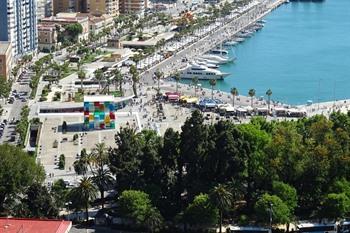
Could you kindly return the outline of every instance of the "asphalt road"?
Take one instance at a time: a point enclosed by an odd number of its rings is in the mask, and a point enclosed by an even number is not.
[[[23,101],[19,98],[15,98],[14,102],[12,104],[8,103],[3,107],[8,110],[8,112],[5,118],[8,122],[5,126],[4,129],[2,137],[0,139],[0,143],[4,143],[6,142],[12,144],[16,144],[18,140],[19,136],[15,130],[17,125],[13,122],[15,122],[21,118],[20,115],[21,112],[23,107],[28,104],[28,100],[30,93],[31,89],[29,86],[30,79],[31,77],[31,73],[27,73],[19,77],[17,81],[13,84],[11,93],[14,93],[14,91],[19,94],[21,94],[21,98],[25,98],[25,101]],[[15,136],[15,140],[10,140]],[[27,94],[26,95],[22,94],[22,93],[26,92]]]

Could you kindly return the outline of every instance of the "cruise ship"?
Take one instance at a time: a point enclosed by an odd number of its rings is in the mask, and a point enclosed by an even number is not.
[[[204,65],[200,65],[196,63],[189,63],[185,68],[180,70],[180,72],[181,78],[186,79],[191,79],[195,77],[197,77],[199,81],[200,80],[211,80],[209,79],[221,80],[225,78],[225,77],[229,75],[228,73],[223,73],[220,71],[216,69],[208,68],[208,67]]]

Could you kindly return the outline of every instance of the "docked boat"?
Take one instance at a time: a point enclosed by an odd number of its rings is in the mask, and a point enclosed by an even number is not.
[[[210,50],[210,53],[213,54],[224,55],[228,55],[228,51],[223,49],[214,49]]]
[[[225,78],[225,77],[229,75],[228,73],[223,73],[219,70],[210,68],[204,65],[200,65],[196,63],[189,63],[185,68],[180,70],[180,74],[181,78],[186,79],[191,79],[195,77],[197,77],[199,81],[200,80],[211,80],[209,79],[221,80]]]
[[[239,37],[238,37],[234,40],[239,43],[241,42],[244,42],[245,40],[245,38]]]
[[[208,68],[217,69],[220,67],[216,64],[209,63],[203,60],[196,60],[195,63],[201,65],[207,66]]]
[[[226,41],[226,43],[225,41],[223,45],[226,46],[234,46],[238,44],[238,42],[234,41]]]
[[[219,64],[225,64],[229,62],[231,62],[234,60],[232,59],[231,59],[225,56],[222,56],[210,54],[205,54],[200,57],[203,58],[209,61],[209,63],[213,63],[211,61],[217,62]]]

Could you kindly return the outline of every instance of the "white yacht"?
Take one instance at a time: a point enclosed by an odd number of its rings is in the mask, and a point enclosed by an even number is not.
[[[209,62],[213,61],[218,63],[219,64],[224,64],[230,62],[234,61],[232,60],[234,59],[231,59],[225,56],[222,56],[210,54],[205,54],[200,57],[208,60],[209,60]]]
[[[209,63],[204,60],[196,60],[195,63],[199,65],[203,65],[209,67],[207,68],[218,69],[219,67],[217,64]]]
[[[208,68],[207,66],[194,63],[189,63],[185,68],[180,70],[180,72],[181,78],[186,79],[191,79],[194,77],[198,77],[198,80],[209,80],[211,79],[220,80],[229,75],[228,73],[223,73],[220,71],[216,69]]]
[[[228,55],[228,51],[223,49],[212,49],[211,51],[210,49],[210,54],[223,55]]]
[[[225,43],[224,41],[224,46],[234,46],[238,44],[238,42],[234,41],[226,41]]]

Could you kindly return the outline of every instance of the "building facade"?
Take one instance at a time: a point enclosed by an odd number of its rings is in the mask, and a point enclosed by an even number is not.
[[[1,78],[4,78],[9,79],[11,73],[12,57],[12,49],[10,42],[6,41],[7,42],[0,41],[0,74]]]
[[[89,30],[89,20],[88,16],[80,16],[76,13],[60,13],[55,16],[48,17],[41,20],[41,24],[44,25],[57,25],[63,27],[70,24],[79,23],[82,27],[82,33],[78,36],[78,40],[88,40]]]
[[[88,0],[54,0],[52,1],[53,7],[53,15],[64,12],[76,12],[87,13],[88,11]]]
[[[37,18],[39,22],[42,18],[51,16],[52,12],[52,4],[51,0],[37,0]]]
[[[53,24],[45,24],[47,25],[42,24],[38,24],[38,45],[39,51],[50,52],[48,51],[53,51],[57,48],[58,42],[58,34],[56,28],[57,27]]]
[[[37,19],[36,10],[37,12],[36,0],[3,0],[0,6],[0,41],[9,41],[12,46],[12,54],[16,57],[29,53],[35,52],[37,48]]]
[[[89,3],[89,12],[95,15],[109,14],[114,16],[119,14],[119,0],[90,0]]]
[[[147,0],[121,0],[119,4],[120,4],[120,8],[119,8],[121,13],[130,13],[134,14],[143,15],[145,11],[145,9],[147,5]]]

